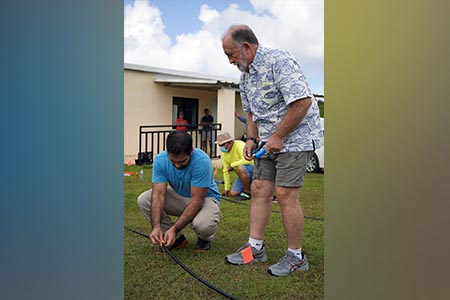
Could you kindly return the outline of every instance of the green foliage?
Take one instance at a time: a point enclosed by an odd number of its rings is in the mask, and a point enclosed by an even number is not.
[[[318,105],[320,113],[320,117],[324,118],[324,103],[325,102],[321,101],[316,102],[318,103]]]
[[[323,196],[323,174],[306,173],[305,185],[300,192],[301,202],[305,216],[303,235],[303,248],[307,255],[311,270],[305,273],[297,273],[284,277],[273,277],[267,273],[267,268],[283,255],[287,247],[279,204],[273,204],[273,212],[265,234],[264,242],[267,248],[268,262],[241,266],[236,266],[225,263],[224,258],[248,240],[250,201],[241,201],[241,205],[224,200],[221,203],[222,219],[210,250],[204,253],[197,253],[193,251],[196,241],[195,233],[187,226],[183,231],[189,241],[188,248],[173,251],[175,255],[187,266],[202,278],[217,287],[239,299],[324,299],[324,221],[311,220],[309,216],[324,217]],[[156,254],[150,240],[126,230],[124,236],[125,282],[124,299],[130,300],[139,299],[226,299],[224,297],[211,290],[186,272],[166,254]],[[151,166],[134,166],[125,166],[125,171],[138,173],[141,167],[144,171],[144,179],[140,180],[138,176],[124,177],[124,221],[126,226],[148,235],[152,228],[137,207],[136,200],[140,193],[151,188]],[[222,180],[222,171],[219,169],[216,179]],[[222,183],[218,189],[223,190]]]

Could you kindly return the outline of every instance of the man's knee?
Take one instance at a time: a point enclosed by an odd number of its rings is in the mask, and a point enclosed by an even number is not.
[[[197,221],[194,219],[191,224],[193,230],[203,237],[208,237],[214,234],[216,231],[218,227],[218,222],[217,222],[213,220],[207,221]]]
[[[251,178],[246,169],[244,166],[241,165],[237,167],[236,172],[239,177],[240,178],[245,180],[246,179],[251,179]]]
[[[300,188],[296,187],[276,187],[275,192],[276,195],[278,199],[282,199],[283,200],[287,203],[292,202],[297,203],[299,198],[299,194]]]
[[[267,182],[258,180],[254,181],[252,181],[252,190],[259,191],[265,189],[266,187]]]
[[[146,206],[150,205],[151,201],[152,190],[149,190],[144,192],[138,196],[137,201],[138,207],[142,209],[143,208]]]
[[[241,192],[233,190],[231,190],[230,193],[230,195],[234,197],[240,195]]]
[[[256,197],[264,197],[268,198],[271,197],[275,189],[274,190],[275,187],[273,183],[268,181],[257,180],[253,180],[251,184],[252,195]]]

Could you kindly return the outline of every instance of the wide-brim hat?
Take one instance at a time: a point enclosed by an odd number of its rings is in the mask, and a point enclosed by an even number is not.
[[[219,132],[217,138],[216,142],[214,143],[220,145],[230,141],[232,141],[235,139],[227,132]]]

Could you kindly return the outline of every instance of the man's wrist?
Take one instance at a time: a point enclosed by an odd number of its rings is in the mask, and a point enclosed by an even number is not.
[[[181,230],[177,224],[176,223],[172,225],[172,227],[175,231],[177,233]]]
[[[284,136],[281,136],[278,132],[274,132],[272,136],[277,137],[279,139],[283,140],[284,138]]]

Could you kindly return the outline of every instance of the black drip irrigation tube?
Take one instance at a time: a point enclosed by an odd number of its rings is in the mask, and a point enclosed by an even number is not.
[[[181,262],[166,246],[162,246],[162,248],[176,263],[192,276],[199,281],[211,289],[223,296],[229,299],[237,300],[239,299],[235,297],[214,286],[196,274]],[[124,226],[125,229],[148,239],[150,239],[150,237],[140,232]]]
[[[250,206],[245,203],[246,200],[237,200],[231,199],[221,196],[221,198],[225,200],[236,204],[243,205],[248,207]],[[304,215],[304,218],[309,219],[320,221],[324,221],[324,218],[311,216]],[[281,211],[272,209],[271,211],[277,213],[281,213]]]

